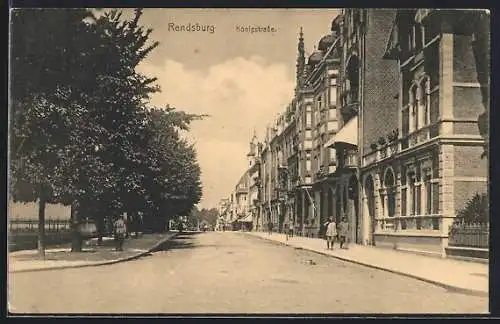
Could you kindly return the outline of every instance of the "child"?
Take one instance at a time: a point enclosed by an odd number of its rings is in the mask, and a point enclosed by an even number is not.
[[[334,217],[330,217],[326,224],[325,222],[326,230],[326,235],[327,245],[327,249],[332,249],[333,251],[335,236],[337,235],[336,224],[333,218]]]

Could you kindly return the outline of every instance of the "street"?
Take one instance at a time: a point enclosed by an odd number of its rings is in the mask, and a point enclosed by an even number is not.
[[[488,298],[469,296],[449,291],[427,283],[387,272],[349,263],[315,253],[284,246],[240,233],[228,232],[183,233],[159,251],[137,260],[112,265],[84,268],[9,274],[9,302],[12,312],[17,313],[322,313],[483,313],[488,312]]]

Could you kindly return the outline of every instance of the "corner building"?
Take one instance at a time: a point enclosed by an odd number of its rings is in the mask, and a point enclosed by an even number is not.
[[[392,69],[395,63],[398,71],[398,90],[391,94],[393,82],[378,83],[377,89],[383,92],[384,98],[373,99],[370,105],[365,104],[360,113],[361,163],[360,167],[362,200],[361,209],[365,225],[364,231],[367,242],[378,246],[426,252],[444,256],[448,240],[448,230],[456,214],[475,193],[487,191],[487,160],[481,158],[484,142],[477,125],[478,116],[483,112],[481,87],[487,86],[478,81],[472,43],[474,31],[468,21],[472,20],[475,13],[471,11],[424,9],[412,10],[398,10],[390,15],[385,12],[386,21],[381,20],[385,31],[390,16],[393,18],[384,53],[375,53],[389,62],[383,64]],[[367,84],[371,83],[367,72],[363,81]],[[390,102],[394,96],[396,104]]]

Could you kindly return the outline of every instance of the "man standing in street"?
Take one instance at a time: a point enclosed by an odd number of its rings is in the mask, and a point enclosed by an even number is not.
[[[123,244],[125,239],[126,233],[126,225],[124,220],[122,216],[120,216],[115,220],[114,225],[114,234],[116,246],[116,251],[123,251]]]
[[[346,249],[348,248],[347,236],[348,236],[349,229],[349,225],[345,217],[344,216],[339,224],[339,230],[340,244],[340,248],[343,248],[344,244]]]

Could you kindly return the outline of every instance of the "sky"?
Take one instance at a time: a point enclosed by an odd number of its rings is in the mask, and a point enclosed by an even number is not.
[[[266,128],[285,108],[292,99],[295,85],[295,70],[299,29],[303,28],[306,54],[312,53],[321,37],[329,33],[332,20],[339,13],[338,9],[144,9],[141,25],[153,29],[150,38],[161,43],[141,64],[137,70],[147,75],[157,77],[161,92],[153,96],[152,104],[161,107],[167,104],[189,113],[207,114],[211,117],[194,122],[187,137],[190,142],[194,143],[202,173],[203,197],[198,206],[202,208],[216,207],[220,199],[228,197],[247,167],[247,155],[250,141],[255,131],[259,139],[263,138]],[[210,27],[204,31],[175,31],[179,26],[190,24]],[[243,27],[258,26],[274,28],[274,32],[249,32]]]

